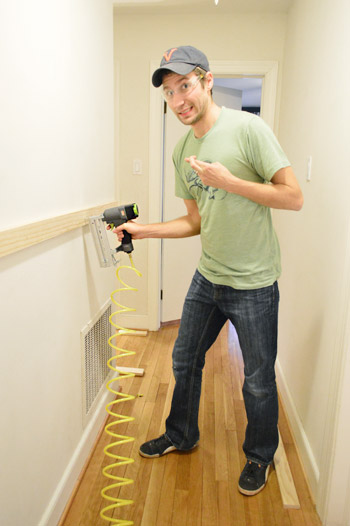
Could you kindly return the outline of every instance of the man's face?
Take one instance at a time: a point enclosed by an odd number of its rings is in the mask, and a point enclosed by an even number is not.
[[[193,125],[200,121],[208,109],[211,98],[207,80],[205,80],[204,88],[199,80],[197,83],[198,77],[194,72],[184,76],[173,73],[164,76],[162,85],[163,91],[174,93],[167,101],[168,105],[183,124],[189,125]],[[193,89],[184,94],[188,85],[194,85]]]

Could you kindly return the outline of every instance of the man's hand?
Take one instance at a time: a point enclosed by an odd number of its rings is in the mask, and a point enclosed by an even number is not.
[[[196,156],[191,156],[185,159],[191,166],[194,171],[198,174],[204,185],[213,187],[214,188],[223,189],[229,191],[228,188],[229,183],[233,184],[232,183],[234,179],[238,179],[234,175],[230,173],[228,169],[219,162],[209,163],[197,160]]]
[[[145,236],[141,235],[144,233],[144,225],[135,223],[134,221],[129,221],[119,226],[115,228],[114,228],[113,232],[117,234],[118,240],[120,242],[121,242],[124,236],[124,235],[123,231],[126,230],[132,237],[132,239],[141,239]]]

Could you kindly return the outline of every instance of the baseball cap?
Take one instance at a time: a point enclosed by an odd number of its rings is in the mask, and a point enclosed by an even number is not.
[[[152,83],[155,87],[159,87],[162,83],[162,78],[165,71],[170,71],[182,75],[186,75],[192,71],[197,67],[199,67],[206,71],[209,71],[209,63],[207,58],[204,53],[192,46],[178,46],[180,47],[170,48],[164,53],[159,67],[153,74],[152,79]]]

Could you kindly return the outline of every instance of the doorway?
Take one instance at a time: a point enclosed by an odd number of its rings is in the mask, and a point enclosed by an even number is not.
[[[162,184],[163,162],[163,144],[165,120],[163,118],[163,101],[159,90],[151,89],[150,94],[150,115],[149,170],[149,223],[162,221],[163,188]],[[247,62],[233,61],[211,61],[211,67],[214,77],[230,79],[234,77],[261,78],[262,82],[261,91],[261,117],[274,129],[274,120],[278,73],[278,64],[274,61],[251,61]],[[161,241],[157,239],[149,239],[148,270],[148,326],[150,330],[159,330],[162,318],[161,298],[162,284],[162,258]],[[175,252],[174,263],[187,256],[187,248],[182,252],[178,245]],[[150,68],[150,77],[158,65],[158,61],[151,61]],[[176,274],[172,279],[177,281],[176,285],[183,281],[178,269]],[[187,212],[182,208],[181,216]],[[190,249],[193,249],[193,237],[192,241]],[[170,240],[176,243],[180,240]],[[183,136],[184,128],[181,133]],[[180,199],[176,198],[181,204]]]

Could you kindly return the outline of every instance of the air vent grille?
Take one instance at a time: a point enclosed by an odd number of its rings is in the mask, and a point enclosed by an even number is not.
[[[109,376],[110,370],[107,365],[108,359],[112,356],[113,350],[108,344],[108,340],[112,333],[112,327],[109,321],[111,313],[111,305],[109,301],[101,310],[92,322],[91,322],[81,331],[82,351],[83,395],[83,418],[85,421],[92,411],[99,398],[103,393],[103,388]]]

